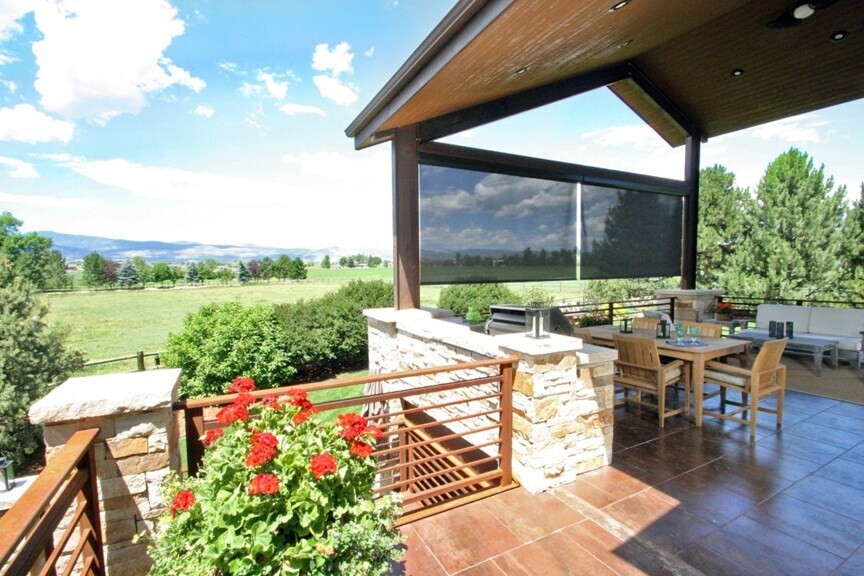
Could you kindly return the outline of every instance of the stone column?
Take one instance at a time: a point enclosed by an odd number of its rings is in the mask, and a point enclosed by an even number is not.
[[[657,290],[655,294],[657,298],[675,298],[675,321],[701,321],[713,319],[715,309],[716,297],[723,295],[723,290],[697,290],[666,289]]]
[[[372,374],[445,365],[487,358],[518,357],[513,394],[513,476],[522,486],[534,493],[573,481],[578,474],[610,464],[612,456],[613,407],[613,367],[617,352],[612,349],[582,344],[580,339],[555,335],[534,341],[520,333],[492,336],[475,332],[440,310],[403,310],[381,309],[366,311],[369,333],[369,367]],[[384,385],[387,392],[411,385],[420,386],[415,380],[413,384],[389,382]]]
[[[152,533],[154,520],[166,507],[160,496],[160,483],[171,470],[179,473],[178,430],[171,406],[176,399],[180,369],[171,369],[85,377],[71,378],[32,406],[29,413],[31,422],[43,425],[47,459],[57,452],[76,431],[96,427],[100,429],[95,448],[101,519],[107,574],[130,576],[147,574],[152,563],[146,553],[147,542],[135,541],[135,535]]]

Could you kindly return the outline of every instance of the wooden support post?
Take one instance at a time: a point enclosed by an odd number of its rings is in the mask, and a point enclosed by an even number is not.
[[[696,289],[696,264],[698,225],[698,206],[701,139],[701,134],[697,131],[693,131],[686,138],[685,163],[685,180],[687,187],[687,195],[684,200],[684,211],[682,233],[682,265],[681,288],[687,290]]]
[[[205,434],[203,408],[199,407],[197,408],[187,408],[184,413],[185,421],[186,441],[187,463],[187,473],[189,476],[196,475],[203,457],[204,449],[201,437]]]
[[[139,350],[136,355],[138,371],[145,371],[145,367],[144,354],[143,350]]]
[[[502,478],[500,486],[505,487],[512,483],[512,476],[513,410],[513,389],[514,369],[512,363],[505,363],[500,365],[501,385],[501,398],[500,402],[501,410],[501,441],[500,449]]]
[[[394,305],[397,310],[420,307],[420,264],[419,241],[419,172],[417,126],[413,125],[397,129],[392,147],[394,237]]]

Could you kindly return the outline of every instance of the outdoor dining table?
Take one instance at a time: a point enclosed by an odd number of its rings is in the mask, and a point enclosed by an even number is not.
[[[662,356],[684,360],[691,363],[691,382],[694,398],[694,418],[696,426],[702,426],[704,382],[704,370],[706,362],[734,354],[746,352],[749,345],[746,341],[727,338],[709,338],[699,337],[696,345],[692,344],[688,335],[682,339],[682,345],[675,344],[676,338],[656,338],[655,332],[647,331],[633,330],[632,334],[656,339],[658,348]],[[619,326],[611,325],[589,327],[593,345],[614,347],[613,336],[621,330]]]

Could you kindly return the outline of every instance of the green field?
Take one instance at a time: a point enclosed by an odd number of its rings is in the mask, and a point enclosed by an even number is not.
[[[40,294],[39,298],[49,306],[48,323],[68,329],[68,346],[83,351],[89,361],[132,355],[142,349],[145,353],[164,350],[170,333],[178,332],[182,327],[186,315],[209,303],[236,301],[248,305],[259,303],[288,303],[318,297],[356,279],[392,281],[393,268],[375,268],[333,269],[309,268],[307,280],[294,282],[253,283],[245,285],[190,287],[180,286],[168,289],[76,291]],[[551,282],[533,284],[553,293],[557,298],[574,299],[579,293],[578,282]],[[436,306],[442,286],[423,286],[421,290],[421,303],[425,306]],[[109,364],[97,372],[125,370],[117,364]],[[509,285],[516,291],[526,288],[525,284]],[[134,370],[135,362],[130,360],[128,369]],[[153,359],[147,359],[149,368]]]

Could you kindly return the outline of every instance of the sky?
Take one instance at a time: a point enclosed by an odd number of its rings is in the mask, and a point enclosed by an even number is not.
[[[22,231],[49,231],[135,240],[179,241],[317,249],[337,246],[361,251],[388,251],[392,245],[390,146],[386,144],[357,152],[344,130],[454,4],[453,0],[242,0],[180,1],[154,0],[0,0],[0,208],[23,221]],[[605,88],[554,105],[447,138],[453,143],[682,179],[684,171],[683,147],[671,149]],[[702,167],[720,163],[736,174],[738,185],[754,188],[769,162],[791,146],[804,150],[856,199],[864,174],[864,102],[858,101],[717,138],[702,146]]]

